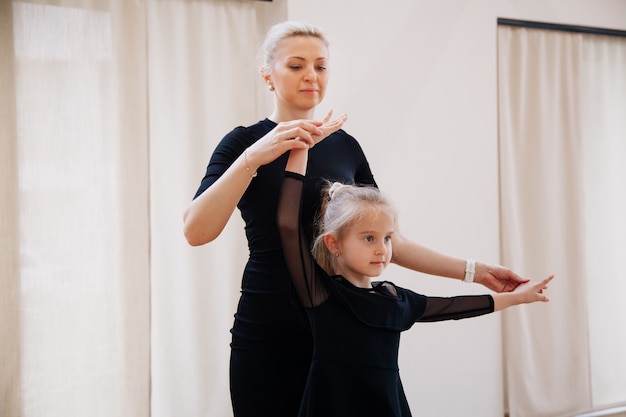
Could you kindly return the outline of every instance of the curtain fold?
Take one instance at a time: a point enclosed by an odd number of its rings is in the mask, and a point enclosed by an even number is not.
[[[229,386],[230,332],[239,294],[243,268],[247,257],[247,247],[241,219],[237,209],[222,234],[215,241],[201,247],[191,248],[184,239],[182,216],[200,183],[212,152],[222,137],[236,126],[253,124],[270,112],[257,101],[257,94],[264,85],[258,71],[257,52],[266,26],[257,9],[269,5],[250,1],[196,1],[160,0],[148,2],[150,135],[152,244],[152,412],[154,417],[183,415],[232,416]]]
[[[114,416],[231,415],[228,384],[229,338],[246,251],[241,221],[236,214],[216,243],[200,248],[189,248],[182,235],[182,214],[202,176],[212,150],[224,134],[239,124],[252,124],[269,112],[270,96],[263,94],[256,53],[269,22],[285,9],[250,1],[25,0],[0,2],[0,169],[2,180],[0,194],[0,229],[3,246],[0,258],[0,416]]]
[[[16,181],[18,166],[16,132],[16,111],[12,12],[12,2],[0,2],[0,153],[0,231],[0,302],[0,338],[1,342],[0,353],[0,415],[18,416],[20,411],[20,386],[21,382],[20,365],[20,323],[19,268],[18,185]]]
[[[148,416],[150,380],[148,157],[145,5],[144,1],[58,1],[2,2],[2,52],[12,55],[2,60],[2,135],[2,238],[10,241],[0,253],[2,272],[2,312],[1,377],[3,393],[0,414],[10,416]]]
[[[590,363],[593,405],[598,406],[617,403],[626,403],[626,362],[623,358],[626,351],[626,305],[622,297],[626,292],[626,282],[623,278],[623,260],[626,253],[626,153],[626,38],[603,36],[588,36],[583,39],[583,54],[581,68],[582,91],[585,98],[582,102],[581,115],[584,139],[582,150],[585,157],[581,168],[584,178],[586,222],[584,228],[588,286]]]
[[[588,237],[595,229],[595,219],[604,218],[608,225],[620,220],[614,211],[589,210],[590,196],[604,180],[589,177],[596,169],[587,169],[591,149],[597,149],[602,137],[612,144],[623,142],[626,131],[609,135],[599,129],[603,121],[588,116],[589,92],[595,91],[613,65],[609,59],[597,64],[602,67],[586,77],[585,61],[594,48],[588,43],[586,35],[554,31],[500,26],[498,30],[500,171],[501,184],[502,262],[523,274],[535,278],[556,274],[550,290],[551,302],[544,306],[523,306],[503,313],[506,379],[510,417],[558,416],[588,410],[603,403],[593,376],[598,368],[591,358],[598,358],[598,345],[589,341],[600,311],[590,295],[600,282],[615,284],[617,271],[604,263],[604,278],[597,277],[597,263]],[[613,242],[595,238],[594,250],[614,257]],[[624,333],[621,324],[604,322],[603,336]],[[625,401],[626,386],[621,382],[621,396],[611,396],[616,401]],[[615,103],[623,116],[624,104],[602,98],[603,102]],[[624,187],[624,180],[613,180],[610,187]],[[604,363],[621,360],[617,355],[603,358]],[[626,154],[614,155],[624,165]],[[617,189],[605,188],[604,193],[611,195]],[[625,309],[612,305],[614,314]],[[620,167],[620,178],[626,178],[626,172]]]

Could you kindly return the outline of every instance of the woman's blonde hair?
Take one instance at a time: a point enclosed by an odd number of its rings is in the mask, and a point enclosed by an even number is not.
[[[323,41],[327,48],[329,47],[329,42],[322,30],[315,26],[307,23],[295,21],[285,21],[272,26],[267,33],[261,51],[261,66],[265,73],[270,73],[274,65],[276,51],[280,42],[285,39],[296,36],[306,36],[318,38]]]
[[[324,241],[324,237],[329,234],[335,235],[338,239],[342,238],[344,232],[356,222],[372,211],[385,212],[391,215],[397,223],[397,214],[395,209],[388,199],[381,193],[379,189],[372,186],[361,186],[349,185],[335,182],[331,184],[327,183],[323,188],[321,207],[316,223],[317,227],[317,235],[313,242],[312,253],[318,264],[330,275],[336,274],[336,267],[337,257],[330,252]]]

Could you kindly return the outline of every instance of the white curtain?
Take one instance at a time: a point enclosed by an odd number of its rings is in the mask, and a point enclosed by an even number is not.
[[[255,55],[268,24],[285,17],[284,3],[228,0],[79,0],[1,1],[0,5],[1,159],[2,184],[0,224],[3,242],[0,281],[0,414],[10,416],[230,416],[228,381],[229,336],[246,251],[241,222],[237,214],[217,241],[200,248],[190,248],[183,240],[181,215],[194,193],[210,154],[220,138],[237,124],[251,124],[268,114],[269,94],[258,73]]]
[[[220,138],[238,124],[252,124],[268,113],[269,98],[257,69],[256,52],[269,23],[284,18],[282,3],[241,0],[45,0],[1,1],[0,6],[0,213],[0,388],[0,417],[143,416],[227,416],[231,414],[228,380],[230,330],[236,305],[246,249],[241,220],[235,215],[222,236],[214,243],[201,248],[189,248],[182,235],[182,214],[199,184],[210,155]]]
[[[145,27],[144,2],[42,1],[3,1],[1,13],[2,135],[1,147],[2,223],[0,330],[1,389],[0,410],[2,416],[148,416],[149,412],[149,235]]]
[[[193,196],[216,142],[237,124],[252,124],[269,113],[269,96],[257,72],[256,51],[269,24],[286,17],[285,3],[241,0],[1,0],[0,5],[0,388],[1,417],[144,416],[230,416],[228,380],[229,336],[246,252],[241,219],[235,214],[223,234],[211,245],[189,248],[182,235],[182,212]],[[618,328],[626,319],[620,295],[626,293],[618,264],[624,251],[624,155],[624,40],[561,34],[544,42],[539,56],[530,39],[519,39],[501,28],[500,49],[503,263],[537,278],[556,271],[551,304],[506,312],[507,382],[512,416],[550,415],[625,400],[624,328]],[[552,43],[556,43],[560,52],[545,49]]]
[[[220,139],[237,125],[252,124],[269,113],[260,99],[257,103],[257,90],[262,89],[269,99],[269,93],[263,88],[256,58],[259,45],[266,28],[258,14],[258,8],[273,5],[251,1],[197,1],[159,0],[148,3],[149,53],[151,198],[152,233],[152,400],[154,417],[193,416],[232,416],[228,381],[230,332],[239,294],[241,276],[247,253],[242,221],[237,211],[220,237],[210,244],[193,249],[186,243],[182,230],[182,214],[196,192],[212,152]]]
[[[557,275],[549,291],[552,301],[546,305],[504,311],[505,359],[508,406],[511,417],[561,416],[610,404],[626,402],[626,365],[623,354],[626,350],[626,307],[623,301],[626,285],[620,265],[626,250],[626,223],[623,218],[626,203],[626,38],[504,26],[498,26],[500,155],[502,239],[502,262],[523,274],[539,278],[551,273]]]

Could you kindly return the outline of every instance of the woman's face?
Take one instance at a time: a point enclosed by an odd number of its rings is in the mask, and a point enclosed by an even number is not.
[[[284,111],[291,112],[309,111],[315,108],[324,98],[329,76],[327,68],[328,62],[328,50],[323,41],[315,37],[307,36],[292,36],[281,41],[276,51],[274,66],[269,74],[264,74],[265,82],[274,87],[278,107]]]

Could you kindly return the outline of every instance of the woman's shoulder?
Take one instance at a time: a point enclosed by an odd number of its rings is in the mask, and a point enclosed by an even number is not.
[[[346,131],[342,129],[340,129],[331,135],[331,137],[336,137],[341,138],[345,140],[347,140],[351,142],[358,142],[355,137]]]
[[[347,149],[355,153],[355,155],[363,154],[363,150],[361,145],[356,138],[344,130],[340,129],[332,134],[327,138],[323,140],[320,144],[324,145],[323,148],[327,149]]]
[[[228,158],[236,158],[245,149],[262,137],[273,128],[271,120],[266,119],[258,122],[252,125],[246,126],[241,125],[234,128],[223,136],[218,142],[214,150],[213,156],[223,153],[230,156]]]
[[[240,125],[234,128],[224,136],[224,140],[228,140],[246,138],[253,138],[254,140],[258,139],[263,136],[277,125],[270,120],[266,118],[255,123],[251,125],[246,126]]]

